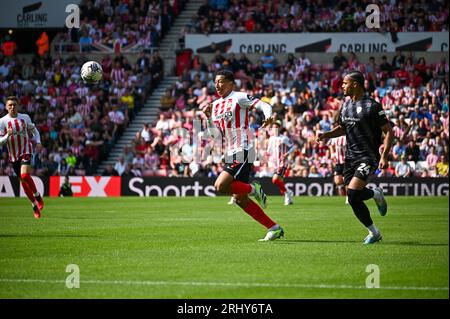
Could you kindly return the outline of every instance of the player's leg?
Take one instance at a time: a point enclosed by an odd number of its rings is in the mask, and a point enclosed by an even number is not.
[[[337,194],[341,196],[345,196],[346,194],[345,186],[344,182],[343,173],[343,166],[340,164],[336,164],[334,170],[334,183],[336,188]]]
[[[35,184],[30,175],[31,171],[31,166],[29,165],[28,158],[25,158],[20,161],[16,162],[14,166],[15,166],[16,175],[18,175],[22,184],[24,191],[31,203],[34,211],[34,215],[36,218],[40,218],[40,212],[41,208],[37,200],[39,197],[43,207],[43,202],[41,197],[36,188]]]
[[[255,197],[259,204],[264,208],[266,207],[266,202],[267,198],[259,182],[255,181],[251,183],[248,183],[248,179],[252,164],[248,162],[248,152],[242,154],[240,161],[233,160],[233,162],[227,164],[217,179],[214,186],[217,192],[230,195],[234,194],[237,195],[247,195],[249,194]]]
[[[214,186],[217,192],[224,194],[231,195],[236,194],[240,195],[241,194],[250,194],[253,190],[251,184],[240,182],[242,181],[235,180],[234,176],[229,173],[229,172],[224,170],[220,174],[216,180]]]
[[[285,164],[281,167],[277,168],[272,178],[272,183],[278,187],[282,196],[283,194],[285,198],[284,203],[286,205],[294,204],[292,199],[293,195],[292,191],[287,190],[285,186],[284,180],[284,176],[287,168],[287,164]]]
[[[241,194],[239,195],[235,195],[236,199],[236,204],[240,207],[249,215],[259,223],[265,227],[268,231],[265,237],[259,241],[270,241],[284,236],[284,232],[282,228],[276,223],[264,212],[262,208],[253,201],[245,194]]]
[[[341,164],[337,164],[334,166],[333,175],[333,179],[337,194],[340,196],[346,196],[346,200],[345,203],[348,204],[348,198],[344,181],[343,172],[343,165]]]
[[[374,224],[370,214],[370,212],[364,201],[374,197],[374,192],[366,187],[368,178],[369,178],[371,170],[368,164],[363,165],[358,163],[357,166],[353,166],[345,172],[345,184],[348,184],[347,192],[349,203],[355,215],[358,219],[368,230],[369,234],[364,241],[365,244],[371,244],[381,240],[382,237],[380,232]],[[361,169],[362,166],[364,170]]]
[[[38,191],[36,186],[31,176],[32,169],[31,164],[31,155],[29,158],[25,158],[22,160],[21,173],[21,179],[27,183],[33,193],[36,200],[38,204],[40,210],[42,210],[44,206],[44,203],[41,195]]]
[[[285,195],[286,191],[286,188],[282,177],[276,173],[275,173],[272,178],[272,183],[278,187],[281,195]]]

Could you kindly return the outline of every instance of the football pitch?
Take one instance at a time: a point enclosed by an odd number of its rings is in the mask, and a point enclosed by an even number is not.
[[[366,246],[361,244],[367,232],[354,216],[350,206],[345,205],[342,197],[297,197],[293,206],[284,207],[281,197],[270,196],[267,213],[285,228],[285,238],[271,242],[257,242],[264,237],[266,231],[235,205],[227,205],[228,197],[142,198],[133,197],[111,198],[47,198],[41,220],[35,220],[29,202],[23,198],[0,198],[0,298],[241,298],[283,298],[290,299],[313,298],[449,298],[449,216],[448,197],[388,197],[389,211],[385,218],[379,215],[372,200],[367,202],[376,225],[381,229],[384,238],[381,243]],[[367,288],[366,283],[376,285],[378,279],[380,288]]]

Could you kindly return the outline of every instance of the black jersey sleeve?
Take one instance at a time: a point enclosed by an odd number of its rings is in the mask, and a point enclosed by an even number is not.
[[[389,123],[389,121],[386,116],[385,112],[380,103],[375,102],[372,104],[371,111],[371,117],[377,125],[379,127],[381,127],[388,123]]]

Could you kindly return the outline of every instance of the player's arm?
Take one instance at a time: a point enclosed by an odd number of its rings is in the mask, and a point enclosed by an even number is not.
[[[323,133],[319,132],[317,135],[315,142],[318,143],[321,141],[323,141],[327,140],[331,138],[335,138],[340,136],[345,135],[345,130],[339,125],[327,132]]]
[[[13,132],[11,128],[7,129],[7,133],[5,135],[1,136],[0,137],[0,146],[1,146],[6,143],[6,142],[10,136],[11,136]]]
[[[31,120],[27,115],[26,123],[27,121],[27,128],[28,132],[32,134],[36,143],[36,145],[39,149],[41,146],[41,141],[40,134],[35,125],[31,121]]]
[[[13,130],[10,128],[9,127],[6,131],[6,134],[3,135],[3,134],[5,127],[3,123],[4,122],[0,122],[0,147],[7,142],[8,138],[13,134]]]
[[[294,144],[288,139],[285,139],[285,144],[289,147],[288,151],[284,154],[283,153],[283,158],[286,159],[290,154],[294,152],[296,148]]]
[[[388,156],[390,152],[393,143],[394,137],[394,133],[390,124],[390,122],[389,122],[385,124],[380,129],[384,132],[383,151],[381,155],[379,166],[380,169],[387,168],[388,166]]]
[[[272,113],[272,106],[260,100],[249,95],[244,93],[239,99],[238,102],[241,107],[252,109],[253,108],[257,109],[262,111],[264,115],[264,120],[261,127],[262,128],[266,127],[272,124],[274,119],[273,120]]]
[[[205,120],[206,124],[206,128],[210,136],[214,138],[219,136],[219,135],[215,129],[219,129],[214,122],[212,118],[212,113],[213,103],[209,102],[200,107],[200,111],[199,114],[202,119]]]
[[[272,116],[272,106],[262,101],[258,100],[259,101],[255,107],[256,108],[260,110],[264,113],[265,118],[262,124],[261,128],[267,127],[271,125],[272,124],[274,120]]]
[[[383,149],[380,160],[378,169],[388,168],[388,156],[391,150],[392,144],[393,144],[394,134],[390,121],[387,118],[381,104],[377,103],[373,105],[371,115],[372,118],[378,125],[381,129],[384,135],[383,145]]]

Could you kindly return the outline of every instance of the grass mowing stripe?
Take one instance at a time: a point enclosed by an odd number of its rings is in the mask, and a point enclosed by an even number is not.
[[[448,299],[449,246],[448,241],[448,197],[389,197],[390,213],[385,217],[378,216],[374,201],[367,202],[375,223],[381,229],[384,239],[379,245],[363,246],[360,241],[367,233],[355,217],[350,207],[344,205],[342,198],[328,197],[317,198],[309,197],[296,198],[297,205],[284,206],[281,196],[273,199],[267,214],[285,228],[287,238],[264,244],[256,242],[266,231],[237,207],[225,205],[229,198],[46,198],[46,210],[41,220],[35,220],[25,199],[0,199],[0,298],[256,298],[339,298],[443,298]],[[81,272],[81,289],[68,289],[65,284],[68,264],[77,264]],[[381,288],[366,288],[369,264],[378,265]]]
[[[242,287],[256,287],[279,288],[302,288],[325,289],[370,289],[364,286],[342,285],[314,284],[290,284],[268,283],[241,283],[237,282],[233,283],[215,282],[188,282],[166,281],[148,281],[116,280],[84,280],[79,284],[95,284],[118,285],[151,285],[149,286],[168,285],[195,286],[219,286]],[[407,286],[403,287],[389,286],[381,286],[378,288],[370,288],[373,289],[398,290],[415,290],[438,291],[450,290],[448,287],[419,287]],[[27,279],[10,279],[2,278],[0,282],[27,283],[46,283],[53,284],[66,282],[63,280]]]

